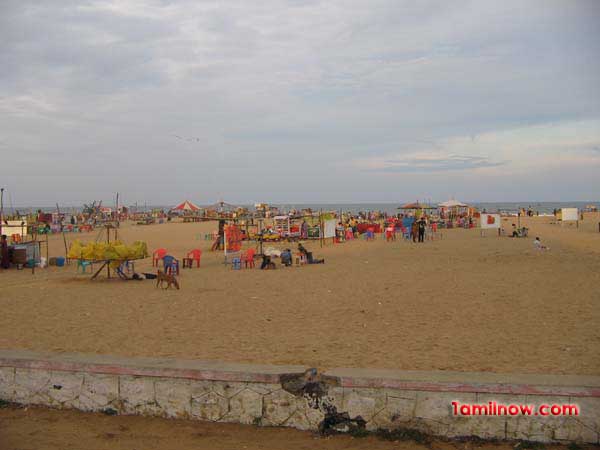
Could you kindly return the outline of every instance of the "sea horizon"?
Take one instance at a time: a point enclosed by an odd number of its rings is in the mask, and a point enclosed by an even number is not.
[[[357,213],[361,211],[379,211],[391,214],[397,213],[401,205],[412,202],[410,200],[397,202],[343,202],[280,202],[266,203],[285,212],[295,209],[332,210],[341,210],[345,212]],[[507,202],[465,202],[470,206],[490,212],[516,213],[520,208],[531,209],[535,212],[542,214],[550,214],[555,209],[575,207],[581,210],[590,205],[600,208],[600,200],[575,201],[529,201]],[[52,206],[16,206],[4,205],[4,214],[12,214],[16,212],[26,214],[39,210],[46,212],[53,212],[57,209],[56,205]],[[125,206],[142,211],[149,211],[157,209],[167,210],[176,205],[154,204],[132,204],[124,202]],[[82,210],[83,204],[77,205],[73,204],[65,205],[58,204],[60,212],[76,212]],[[241,203],[227,203],[231,205],[253,209],[255,204]],[[215,202],[211,204],[197,203],[201,207],[215,206]],[[422,203],[436,205],[441,202],[422,201]],[[106,207],[114,207],[114,203],[102,203]]]

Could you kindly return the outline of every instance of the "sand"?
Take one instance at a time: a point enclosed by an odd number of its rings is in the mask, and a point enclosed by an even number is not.
[[[181,291],[157,289],[152,281],[90,280],[90,275],[75,274],[75,266],[32,271],[0,271],[0,348],[18,348],[49,351],[173,357],[278,364],[301,364],[319,367],[356,367],[532,373],[600,374],[600,235],[593,217],[576,228],[549,224],[550,218],[521,219],[531,230],[531,239],[497,238],[492,231],[482,238],[478,230],[445,230],[442,239],[422,244],[362,240],[320,248],[318,241],[305,244],[318,257],[326,258],[326,264],[265,271],[255,270],[233,271],[223,265],[222,253],[210,253],[203,234],[214,229],[216,224],[173,223],[147,226],[124,224],[120,232],[124,241],[146,240],[150,249],[165,247],[178,258],[191,248],[203,248],[202,268],[181,271]],[[50,237],[50,256],[65,254],[61,235]],[[533,250],[532,239],[537,234],[552,250],[545,252]],[[136,265],[139,272],[150,270],[150,258]],[[77,236],[94,240],[97,232]]]
[[[348,436],[338,436],[324,437],[311,433],[279,428],[261,428],[240,425],[181,420],[174,420],[137,416],[112,416],[63,410],[58,411],[35,408],[20,409],[6,408],[0,410],[0,447],[4,450],[78,450],[82,449],[97,450],[165,450],[184,449],[207,450],[344,450],[476,450],[510,450],[514,448],[514,443],[448,442],[434,440],[426,445],[411,441],[389,442],[375,437],[355,438]],[[567,446],[552,445],[543,447],[549,450],[565,450]],[[582,450],[593,446],[580,446]]]

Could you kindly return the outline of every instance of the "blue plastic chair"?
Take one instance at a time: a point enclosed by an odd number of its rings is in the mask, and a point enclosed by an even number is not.
[[[179,261],[174,257],[170,255],[167,255],[163,257],[163,264],[164,270],[166,274],[171,273],[171,274],[175,273],[175,274],[179,275]]]
[[[82,271],[82,273],[85,273],[87,267],[90,267],[90,272],[92,272],[92,263],[93,262],[80,259],[78,259],[77,262],[77,266],[76,270],[78,273],[80,267]]]
[[[232,259],[232,269],[235,270],[241,270],[241,258],[237,257],[236,257]]]

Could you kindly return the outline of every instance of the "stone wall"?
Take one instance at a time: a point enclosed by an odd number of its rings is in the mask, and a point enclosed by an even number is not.
[[[519,439],[544,442],[577,442],[599,443],[600,423],[600,377],[533,375],[508,375],[484,373],[428,372],[355,369],[336,369],[323,373],[302,366],[265,366],[162,359],[112,357],[100,355],[54,354],[0,350],[0,399],[25,405],[41,405],[56,408],[72,408],[84,411],[102,411],[113,414],[134,414],[260,425],[292,427],[303,430],[334,430],[338,431],[411,429],[448,438],[467,436],[500,439]],[[547,417],[535,416],[461,417],[452,415],[451,401],[470,403],[562,404],[575,403],[581,409],[578,417]]]

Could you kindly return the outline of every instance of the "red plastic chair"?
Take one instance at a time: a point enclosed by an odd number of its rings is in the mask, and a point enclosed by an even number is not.
[[[160,249],[155,250],[152,255],[152,260],[153,266],[159,267],[158,266],[159,261],[163,259],[167,254],[167,250],[163,248],[158,248]]]
[[[242,256],[242,262],[244,262],[245,269],[249,267],[253,268],[255,267],[254,258],[255,253],[255,249],[248,249]]]
[[[187,254],[186,258],[196,262],[198,268],[200,267],[200,263],[202,252],[200,249],[194,249],[187,253]],[[191,268],[191,263],[190,266]]]

